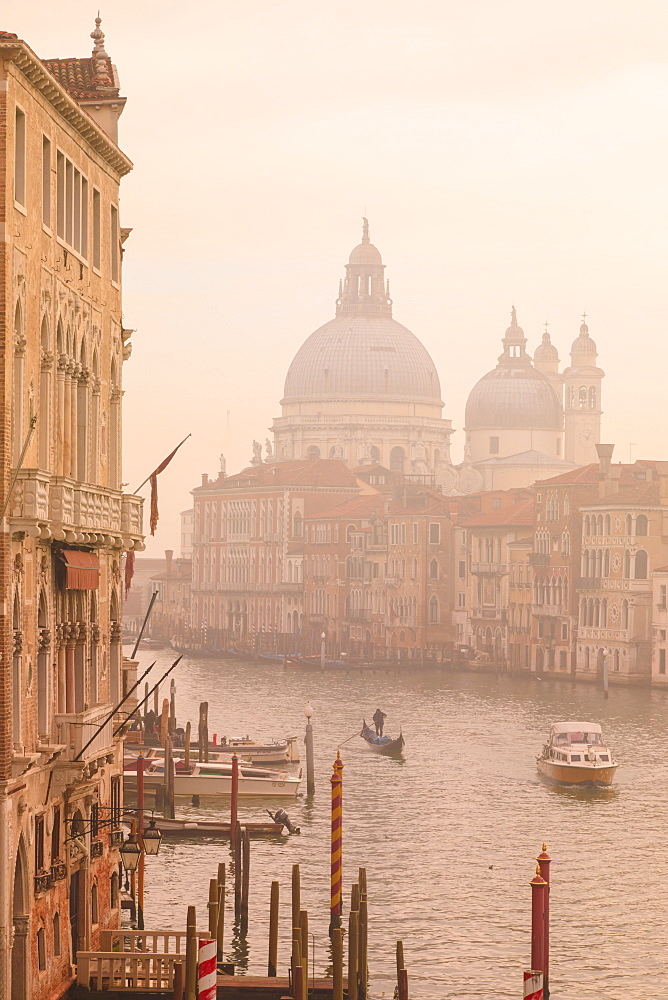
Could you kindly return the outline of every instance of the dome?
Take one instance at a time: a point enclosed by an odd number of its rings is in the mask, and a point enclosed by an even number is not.
[[[597,348],[595,343],[589,335],[587,323],[583,322],[580,328],[580,334],[574,341],[571,347],[571,354],[578,354],[597,355]]]
[[[354,248],[351,252],[349,259],[349,265],[377,265],[382,264],[382,260],[381,255],[377,248],[372,244],[363,242]]]
[[[543,362],[559,362],[558,349],[551,343],[551,339],[547,330],[543,333],[542,342],[534,352],[534,361]]]
[[[306,399],[391,399],[404,398],[416,402],[441,403],[439,379],[431,356],[413,333],[390,317],[360,314],[342,314],[316,330],[299,349],[291,364],[286,377],[283,403]]]
[[[468,397],[465,414],[466,431],[482,428],[507,429],[562,430],[563,420],[561,403],[549,380],[530,365],[516,366],[501,364],[478,381]]]

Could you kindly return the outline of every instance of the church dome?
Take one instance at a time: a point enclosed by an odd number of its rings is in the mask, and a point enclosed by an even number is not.
[[[466,404],[465,423],[467,432],[478,429],[510,429],[559,430],[563,429],[563,413],[561,403],[547,376],[535,369],[526,350],[526,338],[518,322],[514,305],[511,314],[511,325],[506,331],[503,341],[504,349],[496,368],[481,378],[472,389]]]
[[[343,314],[338,316],[311,334],[294,358],[287,373],[283,402],[305,399],[383,398],[388,399],[406,398],[416,402],[440,403],[440,383],[434,364],[428,352],[411,331],[391,318],[384,316]]]
[[[407,400],[441,406],[439,378],[430,355],[414,334],[392,318],[392,303],[380,253],[369,239],[368,221],[364,219],[362,242],[351,252],[336,304],[336,317],[311,334],[294,357],[286,377],[283,404],[303,400],[332,400],[363,399]]]
[[[580,327],[580,334],[574,341],[571,347],[571,354],[582,355],[582,354],[591,355],[597,355],[597,346],[589,334],[588,326],[584,320]]]
[[[534,353],[534,362],[559,362],[558,349],[551,343],[550,334],[546,330],[543,334],[542,341]]]

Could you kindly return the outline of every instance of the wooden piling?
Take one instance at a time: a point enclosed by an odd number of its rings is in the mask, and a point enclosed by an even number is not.
[[[279,903],[280,893],[278,881],[272,881],[270,899],[269,947],[268,952],[268,977],[273,978],[277,976],[278,934],[279,920]]]
[[[191,746],[191,722],[188,720],[185,730],[185,742],[184,757],[185,767],[189,768],[190,764]]]
[[[351,887],[351,894],[350,909],[359,911],[359,907],[360,897],[359,887],[358,883],[353,883]]]
[[[145,682],[144,689],[144,707],[143,711],[144,723],[144,732],[146,728],[145,722],[149,709],[149,703],[148,705],[149,695],[149,686],[148,682]]]
[[[343,1000],[343,928],[333,928],[332,935],[332,956],[333,978],[332,1000]]]
[[[169,701],[165,697],[162,704],[162,710],[160,720],[160,741],[164,748],[166,741],[169,734]]]
[[[169,725],[169,731],[172,737],[176,729],[176,710],[175,706],[176,690],[176,682],[172,677],[170,684],[170,702]]]
[[[396,957],[397,979],[397,983],[399,980],[399,975],[400,971],[404,968],[404,963],[403,942],[399,939],[396,944]]]
[[[239,920],[241,905],[242,875],[242,856],[241,833],[240,825],[237,821],[233,848],[234,852],[235,878],[234,887],[235,885],[235,921]]]
[[[293,927],[291,959],[292,985],[292,989],[294,1000],[302,1000],[301,993],[298,993],[296,987],[296,972],[297,968],[301,968],[302,961],[301,950],[301,929],[298,927]]]
[[[230,810],[230,835],[231,847],[234,847],[237,833],[238,790],[239,772],[239,759],[235,751],[232,755],[231,795]]]
[[[186,955],[185,1000],[196,1000],[197,980],[197,969],[198,947],[196,920],[196,910],[194,906],[189,906],[187,912]]]
[[[210,879],[209,887],[208,917],[209,927],[209,936],[212,940],[217,938],[218,914],[219,897],[218,888],[218,877]]]
[[[359,975],[359,1000],[366,1000],[368,983],[368,915],[366,895],[361,894],[359,916],[359,945],[358,949],[359,955],[358,959]]]
[[[165,745],[164,770],[165,798],[163,812],[166,818],[175,818],[174,795],[174,760],[172,754],[172,743],[171,738],[167,734]]]
[[[398,1000],[409,1000],[407,969],[403,968],[399,971],[398,980]]]
[[[184,966],[182,962],[174,962],[173,981],[173,1000],[184,1000]]]
[[[241,843],[242,863],[241,906],[240,913],[241,933],[246,934],[248,927],[249,883],[250,875],[250,835],[247,828],[243,827],[241,831]]]
[[[547,851],[547,845],[543,842],[541,851],[536,859],[540,866],[541,874],[547,884],[544,890],[544,932],[543,955],[543,988],[544,1000],[549,1000],[550,993],[549,984],[550,933],[550,872],[551,858]]]
[[[359,913],[355,910],[351,910],[349,916],[348,960],[348,1000],[358,1000],[358,953]]]
[[[153,710],[157,720],[160,714],[159,707],[159,684],[154,688],[153,697]]]
[[[201,702],[199,709],[198,740],[199,750],[199,758],[200,762],[208,762],[209,758],[208,739],[208,702]]]
[[[301,931],[302,964],[305,970],[306,982],[308,985],[308,966],[309,944],[308,921],[308,912],[305,910],[300,910],[300,920],[299,924]]]
[[[300,965],[294,966],[293,975],[293,997],[297,1000],[304,1000],[305,994],[305,982],[306,978],[304,974],[304,968]]]
[[[292,869],[292,907],[291,911],[292,915],[292,927],[299,927],[301,906],[300,903],[300,868],[299,864],[293,864]]]
[[[217,880],[218,886],[218,920],[216,933],[217,945],[217,953],[219,961],[223,959],[224,937],[225,894],[226,876],[226,868],[225,863],[219,863]]]

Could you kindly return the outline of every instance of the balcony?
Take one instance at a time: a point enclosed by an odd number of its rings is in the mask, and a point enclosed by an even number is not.
[[[138,496],[124,495],[119,491],[105,487],[80,483],[68,477],[56,477],[36,469],[25,469],[20,472],[12,497],[10,515],[13,530],[21,530],[34,537],[54,538],[72,543],[95,545],[111,545],[116,537],[119,541],[131,539],[141,543],[143,498]]]
[[[506,575],[508,572],[508,564],[504,563],[490,562],[472,562],[471,564],[470,573],[478,575]]]
[[[535,617],[553,617],[557,618],[562,617],[568,614],[567,610],[560,605],[546,604],[532,604],[532,615]]]
[[[602,586],[601,578],[589,577],[587,578],[576,578],[576,589],[581,590],[599,590]]]
[[[102,726],[103,721],[110,715],[113,705],[96,706],[80,713],[58,714],[54,717],[57,733],[57,742],[64,745],[65,749],[60,759],[64,763],[74,761],[91,738],[94,737],[77,763],[84,764],[99,757],[113,753],[114,748],[113,737],[113,720],[109,720]]]
[[[528,560],[530,565],[535,567],[546,566],[550,566],[550,555],[543,553],[529,553]]]

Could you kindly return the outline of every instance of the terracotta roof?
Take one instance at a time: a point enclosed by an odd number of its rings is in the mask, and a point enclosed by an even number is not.
[[[91,100],[109,97],[118,97],[119,89],[114,80],[115,75],[110,58],[106,55],[93,58],[44,59],[43,63],[58,82],[76,100]]]
[[[659,567],[654,570],[652,575],[656,573],[664,573],[668,572],[668,566],[661,566],[663,567]]]
[[[383,512],[387,502],[387,498],[379,494],[372,494],[349,498],[307,519],[309,520],[332,519],[350,519],[366,517]]]
[[[497,509],[480,513],[461,520],[460,525],[468,527],[512,526],[517,525],[523,526],[534,525],[534,501],[531,499],[518,502],[506,504]]]
[[[0,30],[0,38],[7,39],[18,39],[18,35],[14,33]]]
[[[195,494],[232,489],[260,487],[319,486],[346,487],[354,488],[355,479],[351,472],[340,459],[318,459],[306,460],[266,463],[248,467],[235,475],[217,479],[204,486],[197,487],[191,492]]]
[[[625,484],[623,488],[609,495],[592,500],[581,506],[583,510],[593,506],[625,506],[650,505],[654,506],[660,503],[660,494],[658,482],[650,483],[643,483]]]
[[[591,463],[558,476],[540,481],[534,484],[536,486],[564,484],[573,484],[596,485],[600,480],[599,463]],[[643,460],[638,460],[632,464],[625,464],[619,463],[611,465],[611,473],[614,478],[621,483],[636,483],[640,481],[640,476],[644,476],[648,468],[659,472],[663,463],[655,461]],[[641,482],[646,483],[644,477]]]

